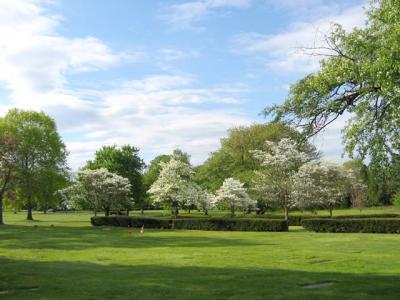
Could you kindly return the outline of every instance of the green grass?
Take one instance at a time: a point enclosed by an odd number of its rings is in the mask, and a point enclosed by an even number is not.
[[[6,213],[5,219],[8,225],[0,226],[0,299],[398,299],[400,291],[400,235],[378,234],[321,234],[306,232],[301,227],[291,228],[291,232],[280,233],[224,232],[194,231],[166,231],[146,230],[141,236],[136,228],[130,237],[125,228],[94,228],[88,223],[90,213],[70,214],[33,215],[37,221],[31,222],[25,221],[25,214]],[[301,285],[318,283],[332,280],[333,285],[306,289]]]

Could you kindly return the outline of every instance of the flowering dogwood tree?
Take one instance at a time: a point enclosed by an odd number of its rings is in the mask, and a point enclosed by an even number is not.
[[[246,189],[240,181],[233,178],[226,178],[223,183],[219,190],[217,190],[215,198],[215,203],[219,206],[224,207],[222,208],[227,208],[231,211],[231,215],[234,216],[234,214],[237,209],[241,209],[243,210],[247,208],[256,204],[256,201],[251,200],[246,190]]]
[[[205,215],[208,215],[208,211],[215,206],[216,202],[216,200],[215,195],[206,190],[202,189],[198,189],[197,194],[197,199],[196,204],[197,208],[203,211]]]
[[[323,161],[313,161],[303,165],[295,176],[294,179],[294,186],[292,196],[298,208],[303,209],[314,209],[321,207],[327,208],[331,217],[333,208],[341,202],[348,193],[348,187],[354,179],[351,173],[340,165],[335,163]]]
[[[161,203],[172,209],[171,210],[172,216],[176,218],[179,212],[179,208],[187,205],[188,198],[192,195],[195,183],[193,182],[194,172],[189,164],[173,158],[168,162],[160,162],[161,170],[157,180],[153,183],[148,192],[152,197],[153,201],[157,203]],[[190,199],[194,201],[191,197]]]
[[[112,209],[123,209],[133,202],[133,200],[130,196],[131,186],[128,179],[110,172],[104,168],[99,169],[91,170],[84,170],[80,172],[76,183],[72,186],[66,189],[60,191],[60,194],[67,198],[82,202],[86,206],[92,207],[96,216],[98,209],[103,209],[107,217]]]
[[[299,150],[296,142],[290,139],[285,138],[276,143],[268,141],[266,143],[266,147],[270,151],[255,150],[250,152],[259,160],[262,167],[266,168],[262,171],[257,171],[254,181],[254,190],[259,194],[265,196],[265,202],[272,205],[279,205],[284,211],[286,221],[288,218],[288,209],[295,205],[291,198],[294,177],[301,165],[303,165],[309,158],[306,153]]]

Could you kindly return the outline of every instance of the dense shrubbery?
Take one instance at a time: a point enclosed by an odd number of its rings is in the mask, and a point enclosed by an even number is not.
[[[100,216],[102,217],[92,217],[91,220],[92,225],[97,226],[104,226],[139,227],[163,229],[188,229],[199,230],[244,231],[288,231],[288,224],[283,220],[271,220],[251,218],[246,219],[242,218],[197,218],[175,219],[177,220],[170,219],[143,217],[113,216],[107,217]]]
[[[323,232],[337,232],[370,233],[400,233],[400,218],[360,218],[356,219],[304,219],[301,223],[304,228],[310,231]]]
[[[304,215],[306,216],[298,215],[289,215],[289,217],[288,222],[289,226],[302,226],[302,220],[315,219],[334,219],[332,220],[341,219],[357,219],[388,218],[399,218],[400,220],[400,215],[398,214],[375,214],[373,215],[344,215],[329,217],[330,216]],[[264,215],[260,216],[256,216],[259,218],[274,219],[284,219],[284,215]]]

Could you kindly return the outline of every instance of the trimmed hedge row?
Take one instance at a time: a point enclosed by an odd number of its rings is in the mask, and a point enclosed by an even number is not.
[[[230,231],[268,231],[279,232],[288,231],[288,225],[283,219],[273,220],[250,218],[246,219],[242,218],[238,219],[224,218],[207,218],[175,219],[177,220],[146,217],[118,216],[114,216],[102,217],[92,217],[91,220],[92,225],[97,226],[109,226],[132,227],[140,227],[162,229],[178,229],[201,230]]]
[[[372,218],[368,219],[362,218],[357,219],[306,219],[302,220],[301,224],[306,230],[318,232],[351,233],[400,233],[400,218]]]
[[[338,220],[347,219],[370,219],[391,218],[400,218],[400,214],[381,214],[359,215],[344,215],[334,216],[331,218],[328,216],[320,216],[304,215],[306,216],[298,215],[290,215],[289,213],[289,217],[288,222],[289,226],[302,226],[302,222],[303,220],[324,219],[332,220],[340,219]],[[282,215],[263,215],[265,216],[260,216],[256,218],[275,219],[282,219],[285,217]]]

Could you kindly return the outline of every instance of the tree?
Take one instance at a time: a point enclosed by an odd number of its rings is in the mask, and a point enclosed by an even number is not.
[[[161,170],[161,162],[169,162],[173,158],[180,161],[190,164],[190,155],[186,153],[179,149],[175,149],[172,154],[168,155],[164,154],[165,155],[160,155],[154,158],[148,165],[144,173],[143,178],[143,186],[145,191],[148,191],[152,185],[157,179]],[[146,199],[145,203],[148,203],[148,193],[145,197]]]
[[[314,54],[320,54],[325,56],[320,65],[320,70],[307,76],[291,86],[288,97],[282,105],[274,105],[265,109],[265,114],[275,116],[275,120],[282,120],[301,127],[305,135],[309,137],[316,134],[347,112],[351,118],[344,131],[344,138],[347,152],[351,154],[358,154],[363,158],[368,157],[372,163],[383,165],[399,154],[400,146],[400,99],[399,95],[400,87],[400,53],[399,48],[400,32],[399,27],[400,5],[398,0],[373,0],[367,14],[368,20],[364,29],[355,28],[352,32],[346,32],[340,25],[336,25],[330,35],[326,37],[326,46],[312,50]]]
[[[15,178],[14,175],[17,162],[17,140],[13,136],[9,136],[5,135],[6,131],[0,120],[0,225],[4,224],[3,215],[3,200],[6,193],[13,182]]]
[[[148,192],[152,197],[153,201],[157,203],[163,204],[171,209],[171,213],[174,218],[176,218],[179,212],[179,208],[183,207],[187,200],[187,196],[192,191],[195,183],[193,182],[194,172],[189,164],[171,157],[170,162],[160,162],[161,169],[160,173],[156,181],[151,186]]]
[[[367,200],[367,193],[368,187],[364,184],[362,182],[358,181],[353,184],[351,189],[352,205],[353,207],[357,208],[361,212],[364,207],[366,206]]]
[[[301,136],[300,133],[280,122],[274,122],[262,124],[253,124],[250,126],[242,126],[233,128],[228,131],[228,136],[221,140],[221,145],[220,149],[212,153],[205,163],[196,169],[196,180],[202,187],[214,192],[221,186],[225,178],[232,177],[238,179],[248,187],[251,187],[254,176],[254,171],[260,169],[260,165],[258,161],[249,151],[256,149],[265,150],[265,141],[277,142],[283,138],[290,138],[294,140],[300,140]],[[318,154],[313,146],[304,142],[301,146],[301,149],[308,153],[312,153],[318,157]],[[250,189],[250,195],[256,198],[257,195]]]
[[[288,211],[294,204],[291,198],[294,176],[302,164],[315,158],[300,150],[296,142],[290,139],[285,138],[276,143],[267,141],[266,144],[267,151],[259,150],[255,150],[251,151],[255,158],[259,160],[261,166],[265,169],[261,171],[256,171],[254,181],[254,188],[256,192],[265,197],[265,202],[274,205],[278,205],[284,210],[285,220],[288,220]]]
[[[49,208],[55,208],[59,207],[61,200],[60,196],[55,192],[65,187],[69,184],[68,175],[65,170],[44,169],[40,174],[40,177],[38,181],[40,181],[41,185],[38,191],[38,196],[37,196],[40,200],[37,206],[37,208],[42,210],[45,214]]]
[[[332,209],[336,206],[344,199],[348,191],[348,184],[354,180],[353,175],[347,171],[341,165],[329,162],[321,161],[311,161],[301,166],[298,172],[294,175],[292,197],[296,206],[301,209],[311,209],[313,210],[319,207],[325,207],[329,212],[331,218],[332,216]]]
[[[80,203],[94,210],[96,216],[99,209],[103,209],[105,213],[105,216],[108,216],[112,210],[121,210],[132,205],[133,200],[131,196],[131,185],[128,179],[110,172],[104,168],[92,170],[83,170],[79,172],[78,180],[74,185],[60,191],[59,192],[65,200],[79,201]]]
[[[100,150],[96,151],[94,160],[88,161],[84,169],[89,169],[93,170],[95,169],[106,168],[109,172],[117,174],[128,179],[132,187],[131,196],[135,200],[135,204],[140,206],[141,209],[144,209],[145,202],[144,201],[144,197],[145,191],[143,187],[143,177],[142,172],[145,166],[144,162],[139,156],[139,149],[129,145],[125,145],[119,148],[115,145],[113,146],[103,146]],[[126,207],[127,213],[133,207]]]
[[[251,200],[243,183],[233,178],[228,178],[224,180],[224,181],[221,187],[217,190],[215,198],[215,202],[218,206],[229,209],[233,218],[236,210],[239,209],[243,210],[247,208],[256,204],[256,201]]]
[[[199,186],[197,194],[197,199],[196,204],[197,208],[203,211],[205,215],[208,215],[208,211],[215,206],[215,195],[206,190],[202,189]]]
[[[29,111],[12,109],[5,116],[2,121],[6,132],[15,138],[18,143],[17,150],[17,163],[15,171],[17,182],[16,187],[20,197],[28,211],[27,216],[27,220],[33,220],[32,211],[36,204],[40,203],[41,199],[41,186],[47,184],[43,180],[45,172],[52,172],[60,174],[66,170],[66,162],[67,152],[65,146],[58,133],[54,120],[42,112]]]

